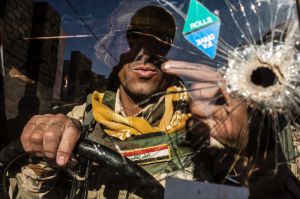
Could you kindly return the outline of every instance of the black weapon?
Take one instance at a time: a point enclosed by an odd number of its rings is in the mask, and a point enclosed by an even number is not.
[[[95,162],[101,165],[108,166],[115,169],[119,174],[133,182],[138,182],[140,188],[148,194],[156,198],[163,198],[164,189],[162,185],[152,176],[139,166],[115,151],[109,148],[94,142],[87,140],[82,140],[76,147],[74,151],[76,157],[79,157],[79,162],[77,175],[78,177],[73,184],[73,189],[80,188],[78,192],[73,194],[71,190],[70,198],[76,199],[78,198],[83,199],[87,197],[87,192],[88,178],[89,170],[91,162]],[[2,182],[4,194],[1,194],[8,199],[7,188],[5,184],[6,177],[5,176],[9,166],[14,160],[21,156],[26,154],[24,151],[20,140],[16,140],[4,148],[0,152],[0,166],[1,174],[3,178]]]

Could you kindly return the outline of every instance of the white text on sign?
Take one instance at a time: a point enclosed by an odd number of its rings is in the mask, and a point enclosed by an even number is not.
[[[213,21],[212,17],[208,16],[208,17],[197,21],[190,24],[190,28],[193,29],[195,29],[199,27],[207,25],[213,22]]]
[[[200,46],[200,44],[203,48],[208,49],[206,48],[211,48],[213,46],[213,42],[211,42],[215,39],[215,35],[213,34],[209,34],[211,35],[208,35],[202,38],[196,40],[197,47],[198,46]]]

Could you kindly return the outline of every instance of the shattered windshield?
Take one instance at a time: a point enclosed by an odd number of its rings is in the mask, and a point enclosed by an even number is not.
[[[7,145],[19,140],[18,145],[26,151],[25,156],[12,157],[7,166],[2,159],[4,152],[0,156],[0,166],[4,168],[3,193],[13,198],[33,198],[38,192],[43,197],[63,198],[67,195],[71,198],[88,198],[94,196],[113,198],[149,197],[156,198],[164,197],[153,186],[161,186],[166,198],[199,197],[203,198],[234,197],[241,193],[240,198],[300,198],[300,135],[299,131],[300,95],[300,42],[298,10],[298,0],[96,0],[2,0],[0,4],[0,107],[1,132],[0,149],[7,149]],[[204,182],[204,184],[194,184],[196,189],[187,194],[188,182]],[[183,179],[185,184],[176,183],[169,178]],[[213,183],[226,185],[224,189],[214,187]],[[67,154],[59,163],[59,152]]]

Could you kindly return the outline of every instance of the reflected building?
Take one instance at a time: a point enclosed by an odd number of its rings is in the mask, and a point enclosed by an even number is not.
[[[31,0],[1,0],[0,7],[0,22],[3,39],[4,59],[5,72],[4,81],[0,83],[3,88],[3,98],[6,117],[8,121],[9,135],[11,140],[19,136],[25,123],[33,115],[39,113],[45,113],[49,111],[53,94],[53,86],[55,79],[57,63],[58,49],[58,40],[31,40],[30,38],[41,36],[51,36],[60,34],[60,16],[49,4],[44,2],[40,3],[35,3]]]
[[[53,87],[55,79],[57,63],[58,48],[59,40],[57,39],[48,39],[40,40],[32,39],[29,45],[29,51],[28,62],[33,64],[28,64],[27,72],[31,77],[34,80],[48,87]],[[60,17],[59,13],[55,10],[47,3],[34,3],[34,10],[32,30],[31,37],[33,38],[43,36],[55,36],[60,35]]]
[[[64,60],[64,53],[65,43],[65,39],[60,38],[59,40],[58,47],[57,64],[55,79],[55,82],[53,88],[53,99],[54,101],[58,101],[60,100],[61,92],[62,92],[61,87],[63,81]],[[65,36],[66,34],[62,28],[60,28],[60,36]]]
[[[53,86],[54,86],[57,67],[58,61],[58,51],[59,39],[34,40],[36,39],[30,41],[29,50],[27,74],[37,83],[38,89],[37,95],[41,102],[40,107],[40,112],[44,113],[49,111],[51,107],[51,103],[53,95]],[[56,36],[61,34],[60,26],[60,16],[58,12],[54,9],[47,3],[42,2],[40,3],[34,3],[34,9],[32,30],[31,37],[33,38],[41,36]]]
[[[104,92],[104,91],[106,88],[108,82],[108,78],[107,80],[104,75],[102,75],[92,72],[91,77],[90,88],[89,93],[90,93],[96,90],[100,92]]]
[[[87,56],[82,53],[78,51],[72,51],[71,53],[70,68],[70,75],[69,73],[70,81],[70,93],[72,98],[76,101],[83,101],[88,93],[88,92],[92,62]]]
[[[91,71],[92,65],[92,61],[85,55],[81,52],[77,51],[71,51],[71,60],[65,60],[63,74],[61,90],[61,99],[65,101],[85,102],[86,97],[89,93],[95,91],[93,90],[103,91],[105,87],[107,82],[104,76],[95,73]]]
[[[61,84],[60,99],[63,101],[71,101],[72,99],[71,95],[70,82],[70,60],[64,60],[63,71]]]
[[[1,73],[4,72],[4,78],[1,74],[0,86],[1,86],[0,102],[1,110],[1,140],[0,146],[6,145],[9,141],[10,133],[12,131],[11,124],[6,121],[15,118],[19,115],[18,106],[24,103],[21,100],[24,95],[26,84],[27,82],[20,73],[15,72],[26,64],[28,55],[29,41],[23,39],[26,37],[30,37],[32,27],[33,7],[32,0],[24,0],[20,1],[16,0],[0,0],[0,27],[3,50],[3,62],[4,66],[1,65]],[[16,76],[22,78],[15,78],[11,76]]]
[[[32,28],[33,12],[34,7],[33,6],[32,0],[24,0],[20,1],[16,0],[1,0],[1,14],[0,14],[2,22],[3,43],[4,53],[5,51],[4,58],[4,62],[8,71],[12,67],[19,68],[24,65],[27,61],[29,44],[29,41],[23,39],[30,37]]]
[[[60,26],[61,15],[46,2],[33,2],[33,0],[0,0],[0,34],[2,41],[4,56],[4,76],[0,75],[0,120],[2,128],[0,134],[1,138],[0,147],[5,144],[19,136],[25,123],[29,120],[32,115],[39,114],[48,113],[54,103],[62,104],[75,101],[79,103],[85,101],[87,94],[95,89],[102,91],[106,84],[105,76],[95,74],[91,71],[92,61],[85,55],[78,51],[71,52],[71,59],[68,61],[64,61],[64,39],[36,39],[39,37],[65,35]]]

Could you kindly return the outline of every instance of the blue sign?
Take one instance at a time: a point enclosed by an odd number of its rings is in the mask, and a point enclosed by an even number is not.
[[[196,31],[191,33],[184,36],[187,40],[209,57],[212,59],[214,59],[216,55],[217,46],[218,44],[218,40],[220,28],[220,23],[216,23],[207,27]]]
[[[184,37],[191,43],[206,55],[212,59],[215,59],[218,44],[218,40],[220,28],[221,23],[219,18],[215,14],[211,12],[204,6],[196,0],[191,0],[190,3],[186,19],[184,26],[183,33]]]

